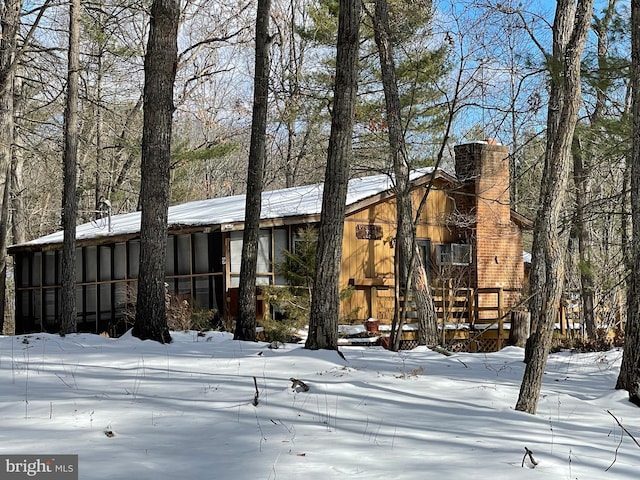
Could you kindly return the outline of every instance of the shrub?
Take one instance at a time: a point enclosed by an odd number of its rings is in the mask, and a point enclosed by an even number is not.
[[[315,228],[309,226],[298,230],[297,239],[291,251],[286,250],[282,252],[284,258],[283,262],[275,266],[277,273],[286,279],[288,285],[268,286],[261,286],[262,294],[265,300],[265,313],[261,323],[264,329],[264,340],[272,342],[280,342],[285,343],[297,340],[296,332],[308,325],[310,314],[310,306],[313,293],[313,283],[315,275],[315,260],[318,234]],[[340,299],[344,300],[354,293],[353,287],[346,287],[340,294]],[[344,320],[351,320],[357,315],[358,309],[345,315]],[[274,316],[270,314],[273,306]]]
[[[310,308],[310,295],[307,289],[288,286],[264,286],[262,290],[266,306],[264,315],[261,324],[264,329],[264,334],[265,340],[270,342],[274,341],[284,343],[297,341],[296,332],[304,327],[308,324]],[[275,307],[275,318],[270,314],[271,306]]]
[[[176,331],[222,329],[222,323],[219,318],[217,310],[212,310],[199,308],[192,305],[192,300],[189,296],[181,295],[172,295],[167,292],[165,294],[167,325],[170,330]],[[123,319],[112,328],[113,332],[106,332],[113,336],[132,327],[135,322],[137,294],[136,289],[132,287],[127,290],[127,301],[124,307]]]
[[[199,331],[220,328],[221,324],[216,310],[211,310],[193,307],[191,298],[180,295],[174,296],[167,294],[167,323],[170,330],[178,331],[195,330]]]
[[[623,345],[624,341],[624,332],[619,329],[611,330],[603,329],[599,329],[594,338],[584,338],[581,336],[563,338],[558,340],[552,349],[552,351],[556,352],[563,349],[567,349],[577,353],[598,352],[607,351],[614,347],[619,347]]]

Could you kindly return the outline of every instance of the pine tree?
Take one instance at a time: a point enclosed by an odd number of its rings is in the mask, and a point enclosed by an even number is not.
[[[247,182],[247,187],[240,278],[239,283],[238,314],[234,339],[256,341],[256,274],[259,238],[261,204],[266,156],[266,136],[269,84],[269,47],[270,43],[269,32],[270,0],[258,0],[256,24],[256,45],[253,112]]]
[[[167,324],[165,297],[165,269],[168,225],[170,150],[174,106],[173,93],[177,62],[177,37],[180,8],[177,0],[154,0],[151,9],[151,25],[145,59],[144,119],[142,146],[142,177],[140,199],[142,208],[141,217],[140,264],[135,322],[133,332],[136,337],[169,343],[171,338]]]
[[[360,21],[362,2],[358,0],[340,0],[336,63],[335,88],[332,116],[332,121],[326,168],[316,261],[316,269],[308,337],[306,343],[308,349],[337,349],[338,322],[340,301],[339,284],[343,234],[350,161],[352,156],[352,139],[358,77],[358,64]]]
[[[64,156],[63,209],[63,221],[64,237],[62,255],[61,326],[61,335],[77,331],[76,308],[76,294],[75,243],[77,208],[76,181],[78,146],[78,103],[79,95],[78,90],[79,84],[80,12],[80,0],[75,0],[70,4],[69,17],[69,37],[67,91],[64,134],[65,140]]]

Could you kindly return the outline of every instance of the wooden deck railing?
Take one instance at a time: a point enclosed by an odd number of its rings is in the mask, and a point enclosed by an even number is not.
[[[475,297],[473,288],[436,288],[433,292],[433,298],[439,322],[447,324],[456,323],[473,324],[474,318]]]
[[[438,322],[454,329],[463,326],[482,335],[495,340],[498,349],[500,349],[509,336],[509,331],[505,328],[505,324],[510,325],[509,309],[505,305],[505,294],[514,293],[500,288],[440,288],[434,290],[434,301],[438,315]]]

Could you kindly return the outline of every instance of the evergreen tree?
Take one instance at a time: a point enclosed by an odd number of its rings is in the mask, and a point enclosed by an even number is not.
[[[432,1],[411,2],[406,0],[392,0],[388,2],[390,39],[396,47],[394,56],[402,128],[408,159],[411,169],[431,163],[436,154],[433,146],[439,144],[448,112],[441,108],[444,93],[441,85],[448,71],[446,45],[434,46],[435,42],[426,41],[431,35],[430,23],[433,17]],[[376,171],[392,172],[392,165],[388,157],[380,156],[380,151],[388,145],[386,110],[382,75],[375,38],[375,1],[363,2],[364,12],[361,39],[361,60],[359,64],[359,86],[357,112],[354,127],[354,173]],[[335,0],[322,0],[310,12],[313,27],[303,31],[311,39],[321,44],[331,45],[335,42],[337,10]],[[331,58],[325,62],[324,74],[315,76],[318,83],[331,83],[334,62]]]
[[[418,277],[426,272],[417,253],[415,233],[413,226],[413,204],[411,195],[410,166],[405,137],[403,133],[400,102],[394,55],[387,0],[376,0],[374,20],[375,39],[378,47],[386,105],[386,115],[390,152],[393,168],[395,185],[397,218],[396,243],[396,264],[398,265],[396,277],[396,292],[405,297],[405,305],[409,298],[414,298],[419,316],[422,342],[430,345],[437,344],[437,316],[427,281],[421,281]],[[398,296],[395,303],[394,328],[391,337],[391,347],[395,350],[399,349],[401,333],[406,314]]]

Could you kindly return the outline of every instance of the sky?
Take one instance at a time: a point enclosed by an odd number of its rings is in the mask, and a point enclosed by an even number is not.
[[[173,344],[166,345],[135,339],[129,334],[117,339],[85,334],[60,336],[47,334],[0,337],[0,455],[79,455],[79,479],[323,479],[435,478],[442,479],[636,479],[640,470],[640,449],[618,425],[616,418],[636,439],[640,439],[640,416],[623,391],[614,390],[622,353],[619,349],[600,353],[578,354],[565,351],[550,356],[536,416],[514,410],[524,366],[523,350],[512,346],[496,353],[443,355],[423,348],[395,353],[376,347],[342,347],[344,360],[333,351],[309,351],[293,343],[270,349],[268,344],[234,341],[228,333],[173,332]],[[293,387],[292,378],[301,380],[309,388]],[[525,456],[525,447],[531,450],[536,467]]]

